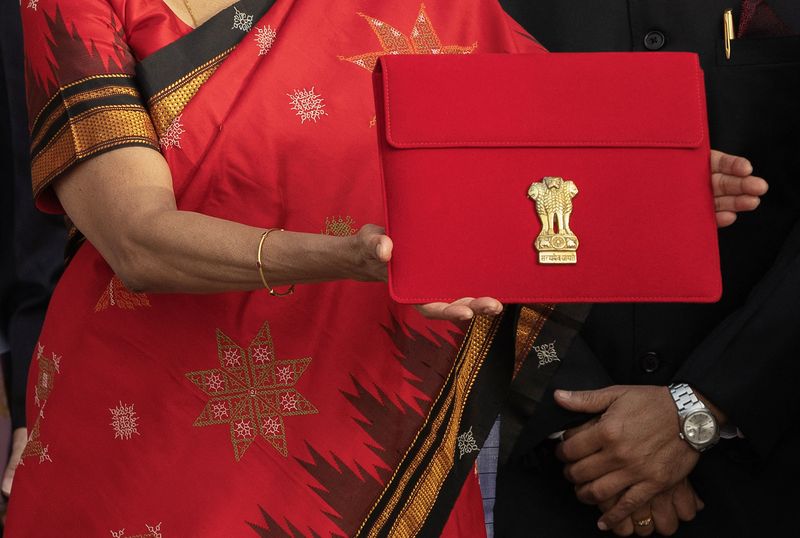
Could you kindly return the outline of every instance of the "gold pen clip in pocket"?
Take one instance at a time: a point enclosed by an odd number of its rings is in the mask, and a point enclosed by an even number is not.
[[[730,60],[731,56],[731,43],[735,38],[734,26],[732,10],[729,9],[724,12],[723,18],[724,30],[724,44],[726,60]]]

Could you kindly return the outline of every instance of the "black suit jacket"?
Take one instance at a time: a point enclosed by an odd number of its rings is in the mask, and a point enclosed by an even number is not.
[[[788,529],[791,508],[800,496],[779,496],[775,489],[789,473],[797,476],[800,466],[789,447],[798,447],[797,419],[800,415],[800,337],[800,130],[800,36],[735,40],[731,61],[725,60],[722,42],[722,12],[738,5],[736,0],[504,0],[505,9],[551,51],[697,51],[706,74],[712,148],[749,157],[757,173],[768,179],[771,187],[757,213],[742,215],[734,226],[720,232],[724,298],[715,305],[596,305],[581,334],[550,387],[587,388],[618,384],[667,384],[681,380],[692,384],[729,415],[731,421],[743,431],[747,440],[724,441],[705,455],[691,477],[708,506],[696,522],[681,529],[682,536],[767,536],[756,529],[763,522],[767,529]],[[507,465],[500,469],[495,519],[498,536],[594,536],[597,509],[579,506],[546,444],[541,442],[546,434],[585,419],[558,410],[549,396],[521,434]],[[800,15],[797,2],[773,0],[774,9],[791,25]],[[541,518],[534,522],[529,515],[538,508]]]
[[[62,218],[41,215],[33,206],[29,158],[29,142],[26,111],[23,62],[22,34],[18,2],[5,0],[0,3],[0,330],[6,337],[11,349],[6,374],[13,427],[25,426],[25,390],[29,364],[40,332],[50,295],[63,265],[63,256],[66,233]]]

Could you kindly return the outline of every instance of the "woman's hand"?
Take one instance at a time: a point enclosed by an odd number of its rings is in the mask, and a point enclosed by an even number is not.
[[[712,149],[711,156],[712,183],[715,199],[716,219],[718,228],[728,227],[736,221],[738,212],[751,211],[755,210],[760,204],[760,197],[767,193],[768,183],[760,177],[752,176],[753,168],[750,162],[745,158],[726,154]]]
[[[416,306],[417,310],[424,316],[431,319],[438,319],[454,321],[460,321],[469,320],[478,315],[498,315],[502,310],[503,306],[497,299],[487,297],[476,298],[466,297],[450,303],[432,303]]]
[[[353,266],[350,278],[360,281],[379,281],[386,282],[388,278],[387,265],[392,256],[393,242],[385,233],[384,228],[373,224],[366,224],[353,237],[353,248],[355,253]]]
[[[355,267],[351,278],[363,281],[387,281],[387,265],[392,255],[393,244],[390,238],[384,234],[385,230],[378,226],[369,224],[362,227],[354,237],[356,256]],[[496,315],[502,311],[502,304],[495,299],[486,297],[480,298],[466,297],[450,303],[439,302],[415,306],[423,316],[432,319],[438,319],[454,321],[460,321],[472,319],[476,315]]]

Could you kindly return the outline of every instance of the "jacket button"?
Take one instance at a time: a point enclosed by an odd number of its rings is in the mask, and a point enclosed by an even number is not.
[[[666,43],[666,39],[664,34],[662,32],[653,30],[647,33],[644,38],[644,45],[648,50],[655,51],[663,48]]]
[[[647,373],[654,373],[659,369],[661,364],[661,360],[658,354],[654,352],[648,352],[643,355],[640,360],[640,365],[643,371]]]

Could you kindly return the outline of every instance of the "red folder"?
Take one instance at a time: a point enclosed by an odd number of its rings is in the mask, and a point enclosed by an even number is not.
[[[703,77],[696,55],[681,53],[537,54],[533,55],[383,56],[375,74],[377,117],[385,196],[387,231],[396,246],[388,269],[392,297],[403,304],[448,301],[467,296],[490,296],[509,302],[714,302],[721,296],[721,280],[710,172],[708,132]]]

